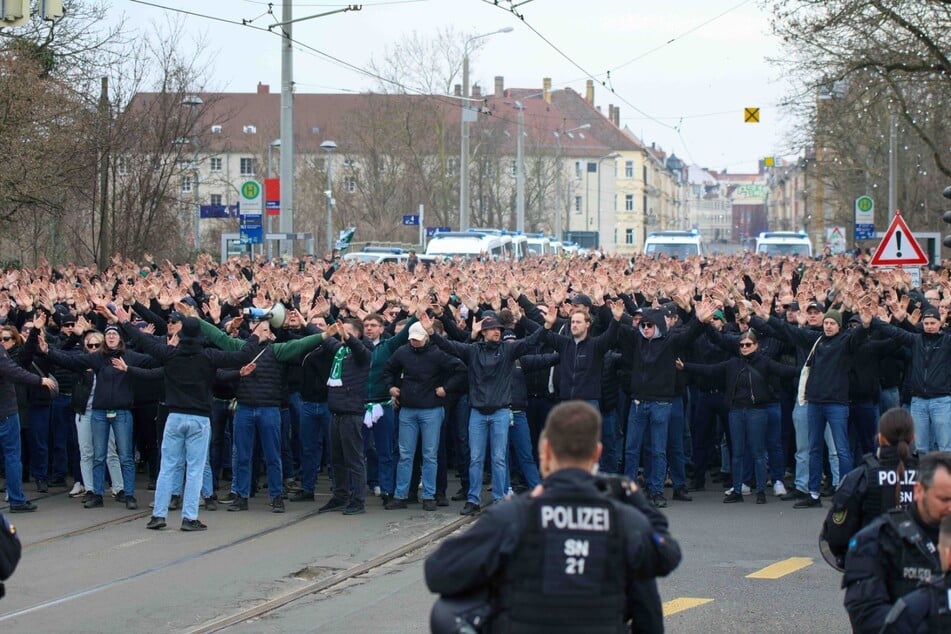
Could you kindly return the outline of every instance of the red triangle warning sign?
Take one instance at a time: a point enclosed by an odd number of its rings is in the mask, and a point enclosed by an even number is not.
[[[928,264],[928,258],[922,250],[898,211],[883,237],[871,261],[871,265],[882,266],[915,266]]]

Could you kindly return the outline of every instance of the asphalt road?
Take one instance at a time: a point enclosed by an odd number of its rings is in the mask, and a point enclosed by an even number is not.
[[[439,539],[432,534],[459,520],[460,502],[427,514],[418,506],[401,511],[383,511],[378,500],[370,497],[366,516],[315,515],[317,503],[289,504],[285,515],[267,512],[264,499],[253,499],[247,513],[201,513],[210,530],[203,533],[180,533],[177,512],[170,513],[168,530],[146,531],[148,494],[139,494],[143,510],[137,514],[109,501],[104,509],[86,510],[62,493],[38,499],[38,513],[12,516],[27,547],[20,567],[7,585],[8,596],[0,602],[0,632],[35,632],[208,631],[208,625],[295,592],[304,595],[265,614],[228,627],[225,632],[428,632],[428,613],[434,599],[422,581],[422,560]],[[673,503],[667,508],[673,532],[684,550],[684,563],[661,584],[669,632],[848,632],[838,574],[819,558],[815,542],[823,510],[797,510],[769,495],[768,504],[722,505],[720,492],[704,492],[691,503]],[[749,574],[780,564],[769,578],[749,578]],[[404,555],[401,547],[416,540],[422,546]],[[380,564],[361,569],[368,560]]]

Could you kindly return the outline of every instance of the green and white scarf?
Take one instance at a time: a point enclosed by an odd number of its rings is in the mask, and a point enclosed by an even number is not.
[[[342,373],[344,360],[350,355],[351,351],[348,345],[342,345],[335,353],[327,385],[331,387],[337,387],[342,386]]]

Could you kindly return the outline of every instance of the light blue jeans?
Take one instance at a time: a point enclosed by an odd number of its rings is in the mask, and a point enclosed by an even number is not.
[[[809,472],[809,431],[807,409],[808,405],[800,405],[796,400],[792,414],[795,433],[796,448],[795,457],[795,488],[802,492],[808,492]],[[824,433],[824,438],[829,454],[829,460],[833,487],[837,487],[840,480],[840,472],[837,452],[830,428],[827,424]]]
[[[91,417],[91,410],[83,414],[76,414],[75,421],[80,458],[80,469],[84,487],[92,492],[94,486],[93,469],[93,462],[94,456]],[[116,448],[114,432],[111,428],[109,432],[106,462],[112,484],[113,490],[117,492],[123,490],[123,481],[121,468]]]
[[[93,444],[93,492],[99,496],[103,494],[105,478],[105,462],[110,428],[114,432],[116,446],[121,468],[124,491],[127,497],[134,497],[135,467],[132,438],[132,418],[130,410],[109,410],[93,409],[91,413],[91,424]]]
[[[914,421],[916,448],[921,452],[929,452],[936,448],[941,451],[951,451],[951,396],[941,396],[943,397],[928,398],[912,397],[910,410]]]
[[[486,443],[491,441],[492,498],[494,503],[504,498],[506,479],[506,455],[508,444],[508,434],[512,411],[508,408],[501,408],[490,414],[483,414],[472,407],[469,418],[469,437],[470,453],[468,502],[477,505],[481,504],[481,495],[483,480],[483,468],[486,455]]]
[[[181,486],[181,474],[184,469],[185,476],[184,494],[182,501],[182,518],[190,520],[197,519],[204,472],[207,464],[210,435],[210,418],[174,412],[168,415],[163,437],[161,451],[161,464],[156,486],[153,515],[157,517],[166,517],[171,496],[176,489]]]
[[[444,407],[428,408],[404,408],[399,411],[399,459],[396,475],[395,497],[404,500],[408,497],[414,457],[418,438],[422,435],[422,462],[421,467],[422,499],[435,499],[437,459],[441,428],[445,412]]]

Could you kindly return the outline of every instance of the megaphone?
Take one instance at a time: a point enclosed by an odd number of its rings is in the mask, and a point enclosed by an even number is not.
[[[251,321],[268,321],[272,328],[281,328],[285,322],[286,314],[286,310],[282,303],[278,302],[269,309],[264,309],[252,307],[243,309],[242,313],[247,320]]]

